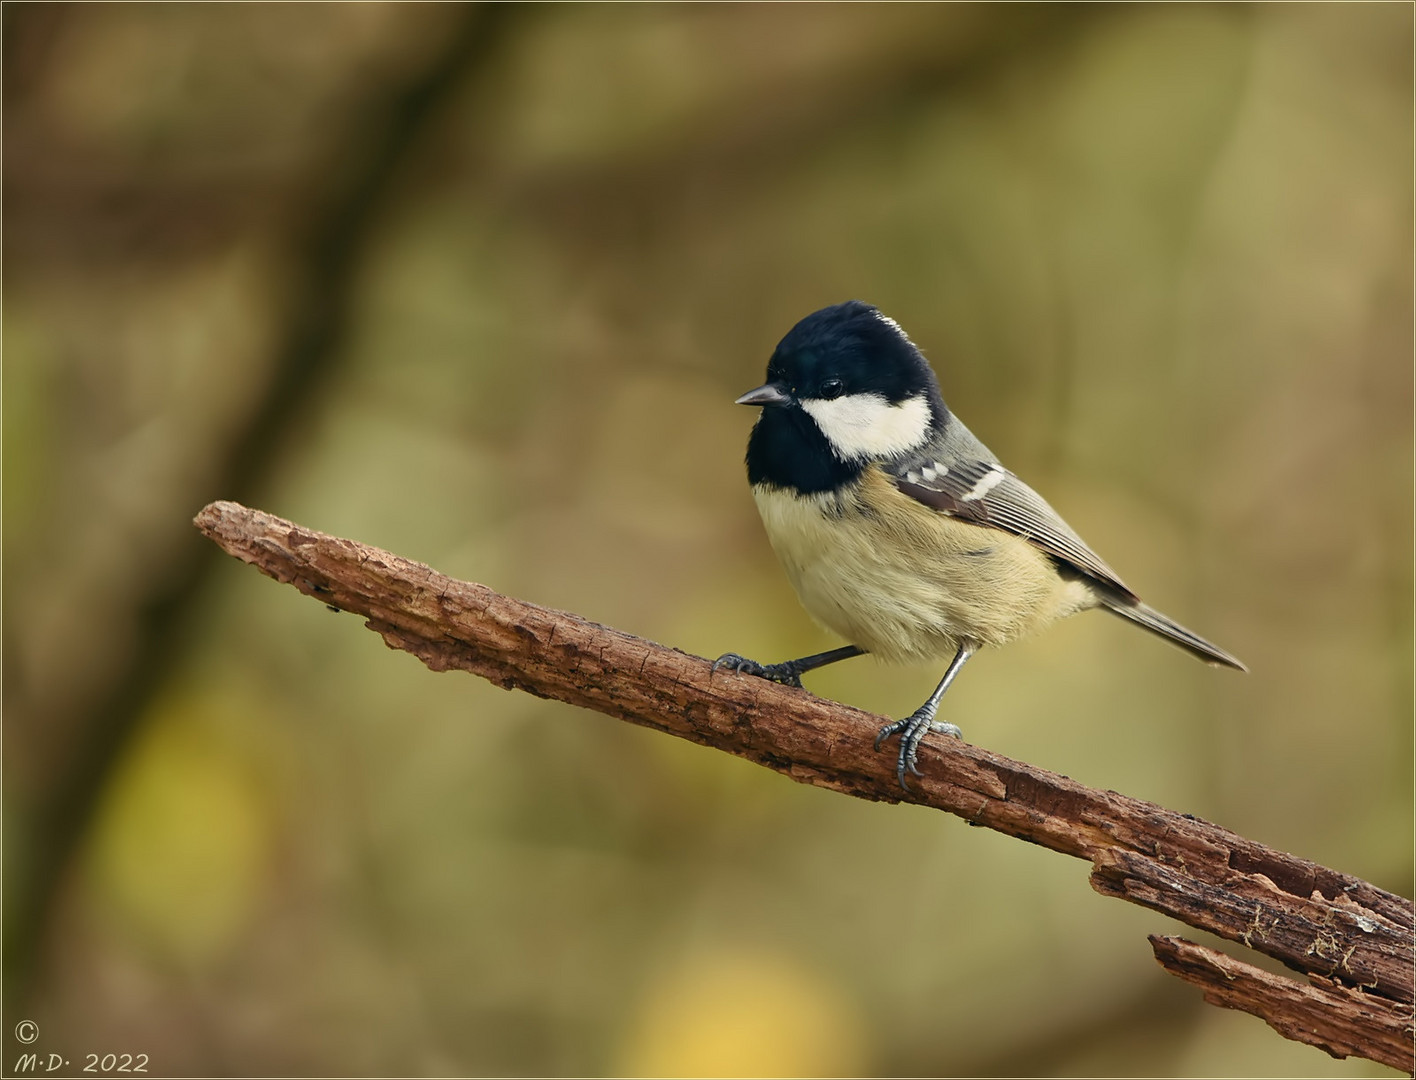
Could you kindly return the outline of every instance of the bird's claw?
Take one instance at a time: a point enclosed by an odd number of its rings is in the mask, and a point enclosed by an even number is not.
[[[757,677],[789,686],[801,688],[800,674],[793,663],[788,662],[772,665],[764,665],[735,653],[725,653],[713,662],[711,670],[715,672],[722,668]]]
[[[956,738],[962,738],[961,729],[955,724],[934,720],[934,710],[923,707],[908,717],[882,726],[874,741],[874,748],[878,751],[883,743],[897,733],[900,737],[900,746],[897,762],[897,781],[906,792],[911,790],[906,779],[906,773],[923,776],[917,762],[918,748],[924,736],[931,731]]]

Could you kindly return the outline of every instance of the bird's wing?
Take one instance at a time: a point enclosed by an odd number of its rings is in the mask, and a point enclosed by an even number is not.
[[[1042,497],[996,461],[914,459],[885,469],[903,493],[936,510],[970,523],[1001,529],[1025,538],[1040,549],[1135,601],[1135,595],[1109,566],[1091,550]]]

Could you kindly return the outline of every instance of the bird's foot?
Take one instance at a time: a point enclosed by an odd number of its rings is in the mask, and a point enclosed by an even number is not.
[[[726,653],[713,662],[712,669],[715,672],[722,668],[754,676],[785,685],[801,688],[801,670],[795,661],[788,661],[772,665],[764,665],[734,653]]]
[[[919,776],[923,775],[917,765],[917,755],[919,744],[927,733],[932,732],[962,739],[962,731],[957,725],[935,720],[936,709],[927,703],[908,717],[883,726],[876,737],[874,745],[877,752],[886,740],[895,735],[900,735],[900,745],[897,763],[897,779],[903,789],[910,792],[906,779],[907,772]]]

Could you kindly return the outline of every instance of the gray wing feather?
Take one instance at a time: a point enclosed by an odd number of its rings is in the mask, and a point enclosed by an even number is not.
[[[961,459],[945,452],[933,457],[927,455],[885,466],[901,492],[938,511],[968,522],[1012,532],[1132,601],[1137,598],[1112,569],[1088,547],[1044,499],[985,452],[977,459]]]

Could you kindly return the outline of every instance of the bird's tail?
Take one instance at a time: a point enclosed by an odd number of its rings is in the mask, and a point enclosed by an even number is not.
[[[1244,672],[1249,670],[1239,659],[1176,623],[1161,613],[1138,601],[1127,598],[1107,596],[1103,598],[1103,605],[1107,610],[1179,645],[1207,663],[1228,666]]]

